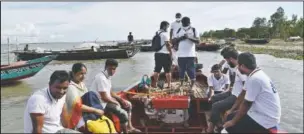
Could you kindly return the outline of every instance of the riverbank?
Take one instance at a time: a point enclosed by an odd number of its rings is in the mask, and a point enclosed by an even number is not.
[[[294,42],[287,42],[274,39],[276,40],[272,40],[267,44],[263,45],[259,45],[249,44],[239,41],[238,42],[234,42],[235,44],[236,49],[245,52],[243,51],[247,51],[256,54],[268,54],[278,58],[286,58],[298,60],[302,60],[304,59],[303,50],[303,43],[302,41]]]

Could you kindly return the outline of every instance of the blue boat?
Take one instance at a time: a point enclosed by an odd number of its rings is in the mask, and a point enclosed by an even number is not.
[[[20,61],[12,63],[8,65],[1,65],[1,85],[4,84],[19,80],[31,77],[35,75],[37,73],[49,63],[57,57],[57,55],[48,55],[50,56],[46,56],[39,58],[35,59],[26,61]]]

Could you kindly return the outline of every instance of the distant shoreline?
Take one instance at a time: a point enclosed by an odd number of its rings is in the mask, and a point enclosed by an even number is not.
[[[264,45],[250,44],[239,42],[235,42],[236,45],[235,46],[237,50],[244,52],[246,51],[249,52],[256,54],[266,54],[271,55],[278,58],[287,58],[297,60],[302,60],[304,59],[303,50],[303,41],[295,42],[286,42],[279,40],[277,40],[275,39]]]

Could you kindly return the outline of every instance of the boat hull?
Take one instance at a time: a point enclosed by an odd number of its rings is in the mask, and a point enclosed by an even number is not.
[[[270,40],[268,39],[248,39],[244,41],[245,43],[252,44],[265,44],[269,43]]]
[[[222,45],[214,44],[210,45],[197,45],[196,48],[198,51],[217,51],[222,48]]]
[[[132,57],[137,53],[138,53],[139,49],[125,50],[127,49],[121,49],[117,50],[114,50],[102,52],[59,52],[53,53],[55,52],[49,53],[43,53],[25,52],[14,52],[15,55],[21,60],[29,60],[55,54],[58,55],[56,59],[55,60],[65,61],[70,60],[85,60],[104,59],[111,58],[120,59],[124,59]]]
[[[53,55],[49,55],[51,56],[47,56],[40,58],[36,59],[27,61],[23,64],[15,65],[11,65],[1,66],[1,85],[4,84],[23,79],[28,78],[35,75],[36,74],[41,70],[50,62],[57,57]]]

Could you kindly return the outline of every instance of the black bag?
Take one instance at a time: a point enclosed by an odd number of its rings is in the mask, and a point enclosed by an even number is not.
[[[176,39],[172,39],[173,48],[177,51],[178,51],[179,40],[178,42]],[[196,32],[195,28],[192,28],[193,34],[194,32],[194,37],[196,37]],[[179,28],[176,34],[178,34],[180,32],[181,28]]]
[[[160,51],[163,47],[165,44],[163,45],[161,45],[161,38],[160,33],[161,35],[162,31],[158,33],[157,31],[156,34],[153,38],[152,41],[152,50],[158,52],[156,51]]]

